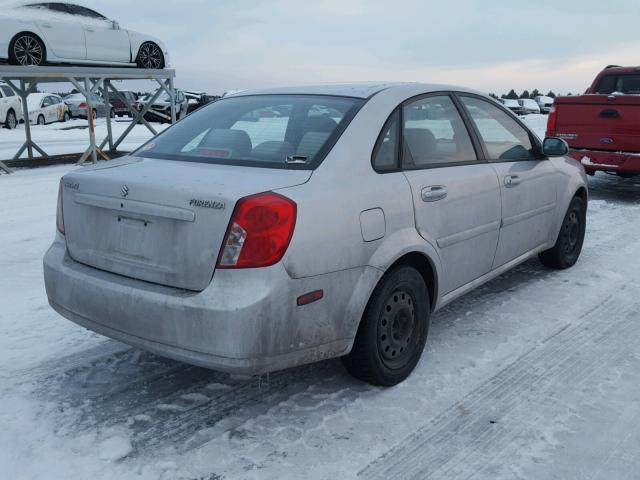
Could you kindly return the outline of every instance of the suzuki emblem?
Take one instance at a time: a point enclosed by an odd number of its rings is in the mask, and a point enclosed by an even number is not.
[[[123,185],[121,189],[122,198],[123,197],[127,197],[129,193],[129,189],[127,185]]]

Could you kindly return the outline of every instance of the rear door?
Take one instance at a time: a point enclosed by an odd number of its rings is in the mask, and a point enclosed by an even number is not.
[[[482,276],[491,270],[498,241],[500,222],[500,189],[495,171],[475,151],[469,132],[451,97],[447,94],[432,94],[404,104],[402,110],[402,131],[403,141],[402,162],[405,175],[410,184],[414,202],[416,226],[421,236],[435,247],[439,253],[443,271],[443,278],[440,284],[443,295]]]
[[[58,58],[73,60],[82,60],[86,59],[86,52],[84,31],[81,25],[77,20],[70,12],[66,4],[62,3],[42,3],[32,7],[40,10],[35,21],[48,44],[47,47],[51,49]]]
[[[496,105],[480,97],[460,95],[460,99],[473,123],[481,139],[485,153],[497,175],[500,183],[502,211],[500,235],[493,268],[499,267],[549,242],[551,229],[557,204],[557,189],[559,174],[551,162],[540,156],[539,149],[532,135],[509,114]]]

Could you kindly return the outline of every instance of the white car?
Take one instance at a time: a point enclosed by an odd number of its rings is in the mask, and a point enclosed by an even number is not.
[[[522,108],[524,114],[540,114],[540,108],[537,102],[533,99],[524,98],[526,99],[519,99],[518,102]]]
[[[29,112],[29,121],[33,124],[43,125],[60,121],[65,122],[70,119],[69,109],[60,96],[54,94],[42,93],[34,93],[27,96],[27,104]]]
[[[554,102],[554,98],[547,96],[537,96],[536,95],[535,100],[539,106],[541,113],[546,114],[550,113],[553,107]]]
[[[501,103],[506,107],[513,112],[518,115],[522,115],[524,112],[524,110],[518,100],[514,99],[508,99],[504,98],[506,99],[499,99],[500,104]]]
[[[0,125],[4,126],[5,128],[12,129],[16,128],[20,121],[23,120],[22,105],[21,100],[9,86],[3,82],[0,82]]]
[[[165,46],[155,37],[121,28],[118,23],[88,8],[68,3],[35,3],[4,10],[0,14],[0,59],[4,59],[15,65],[43,65],[47,63],[91,64],[117,66],[135,66],[148,69],[161,69],[169,64],[168,52]]]

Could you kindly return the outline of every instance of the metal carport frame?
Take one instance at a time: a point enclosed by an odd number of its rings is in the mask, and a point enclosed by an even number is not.
[[[21,98],[25,125],[25,142],[12,159],[18,160],[26,149],[30,160],[34,158],[34,148],[43,158],[49,155],[32,140],[27,101],[28,94],[35,92],[38,83],[71,83],[87,99],[87,105],[91,105],[90,96],[98,92],[102,94],[108,112],[110,108],[110,98],[114,95],[124,101],[124,97],[111,82],[117,80],[153,80],[159,85],[139,111],[133,110],[125,100],[134,119],[123,133],[114,143],[110,115],[106,115],[107,125],[107,136],[98,146],[95,136],[93,109],[87,108],[89,139],[89,146],[77,163],[81,166],[90,156],[92,162],[96,164],[98,154],[108,160],[108,157],[102,150],[107,144],[110,150],[115,150],[137,124],[144,124],[154,135],[158,132],[143,118],[152,105],[163,92],[167,93],[170,99],[171,124],[176,121],[175,89],[174,87],[175,69],[152,70],[133,68],[42,66],[44,67],[0,65],[0,79],[10,85]],[[0,161],[0,170],[11,174],[11,169]]]

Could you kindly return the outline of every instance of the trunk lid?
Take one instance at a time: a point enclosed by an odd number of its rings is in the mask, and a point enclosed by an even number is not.
[[[244,196],[305,183],[311,175],[312,171],[257,168],[125,157],[106,166],[89,167],[66,175],[63,180],[63,202],[67,247],[69,254],[74,260],[96,268],[137,279],[188,290],[201,291],[210,283],[218,256],[236,201]]]
[[[640,152],[640,96],[626,95],[591,95],[575,96],[577,97],[560,97],[556,99],[555,104],[557,115],[556,135],[566,140],[572,148],[612,151]]]

